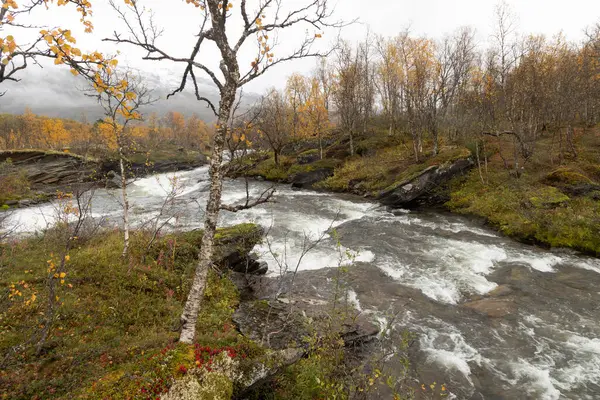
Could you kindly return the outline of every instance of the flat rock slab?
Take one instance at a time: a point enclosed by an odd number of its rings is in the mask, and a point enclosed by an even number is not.
[[[503,297],[501,298],[489,298],[463,303],[462,306],[474,310],[479,313],[486,315],[491,318],[501,318],[514,313],[517,309],[514,299],[507,297]]]

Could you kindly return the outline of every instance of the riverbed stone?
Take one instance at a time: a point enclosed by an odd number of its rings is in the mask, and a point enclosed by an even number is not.
[[[509,298],[487,298],[485,299],[473,301],[462,304],[463,307],[469,308],[481,314],[486,315],[491,318],[500,318],[514,313],[517,307],[513,299]]]
[[[514,291],[511,286],[507,285],[500,285],[494,289],[487,294],[488,297],[500,297],[505,296],[510,294]]]

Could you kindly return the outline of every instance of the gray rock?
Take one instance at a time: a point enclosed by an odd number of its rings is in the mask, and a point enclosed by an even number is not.
[[[117,174],[117,173],[113,171],[109,171],[106,175],[105,188],[110,189],[117,189],[121,187],[121,176]]]
[[[507,297],[503,297],[501,298],[489,298],[465,303],[461,306],[469,308],[481,314],[486,315],[491,318],[500,318],[516,312],[517,306],[513,298]]]
[[[284,297],[277,299],[249,300],[241,303],[234,315],[233,319],[241,333],[254,340],[262,342],[272,349],[283,349],[303,343],[303,338],[312,335],[315,331],[319,334],[324,334],[329,329],[337,329],[347,346],[355,346],[373,340],[379,332],[379,327],[361,314],[349,312],[345,320],[341,321],[331,318],[331,305],[321,299],[301,296],[292,298]]]
[[[435,189],[447,183],[456,176],[462,174],[471,168],[475,163],[469,158],[467,159],[460,159],[453,162],[440,165],[436,165],[426,168],[409,180],[396,184],[380,193],[378,199],[382,204],[397,208],[406,207],[410,207],[421,202],[435,203],[436,199],[433,193]]]
[[[310,152],[308,153],[304,153],[297,156],[297,160],[298,164],[303,165],[312,163],[317,161],[320,160],[320,154],[317,152]]]

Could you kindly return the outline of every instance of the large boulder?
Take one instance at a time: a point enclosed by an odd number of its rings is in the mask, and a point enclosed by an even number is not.
[[[242,274],[263,275],[267,273],[268,269],[268,265],[264,262],[259,261],[257,256],[251,253],[254,246],[262,240],[265,231],[260,226],[252,224],[243,224],[233,228],[231,231],[222,231],[217,233],[215,237],[216,243],[214,258],[216,263],[219,268],[224,270],[228,269]]]
[[[334,172],[333,168],[319,168],[314,170],[305,172],[301,172],[294,175],[290,178],[291,182],[293,188],[302,189],[310,189],[314,188],[314,185],[332,176],[333,176]]]
[[[239,331],[247,337],[259,342],[263,342],[268,347],[279,350],[303,343],[305,338],[311,336],[315,331],[322,333],[319,327],[332,323],[337,326],[329,329],[337,329],[346,346],[358,345],[373,340],[379,332],[379,327],[362,314],[349,312],[345,320],[331,320],[330,315],[332,304],[322,299],[311,297],[298,296],[292,299],[285,297],[255,300],[242,302],[233,317]],[[343,311],[338,311],[341,315]]]
[[[447,184],[453,178],[464,173],[473,167],[474,163],[471,158],[462,158],[457,160],[448,162],[438,165],[429,166],[408,179],[393,185],[381,192],[377,198],[382,204],[397,208],[414,206],[420,203],[435,203],[435,190]]]

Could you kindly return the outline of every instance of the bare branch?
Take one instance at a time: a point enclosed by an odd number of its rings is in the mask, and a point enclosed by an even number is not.
[[[264,191],[261,194],[256,200],[250,201],[248,186],[248,181],[246,181],[246,200],[245,204],[236,206],[230,205],[221,205],[219,209],[231,212],[236,213],[240,211],[250,209],[259,205],[271,202],[273,202],[273,196],[276,191],[277,190],[273,187],[268,188]]]

